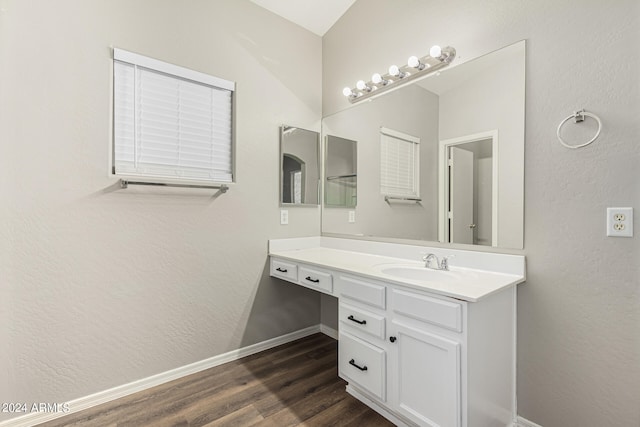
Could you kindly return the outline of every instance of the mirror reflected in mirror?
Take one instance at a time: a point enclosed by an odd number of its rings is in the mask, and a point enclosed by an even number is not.
[[[325,180],[324,184],[325,194],[324,205],[328,208],[354,208],[357,204],[357,142],[355,141],[331,135],[327,135],[325,141]]]
[[[317,206],[320,200],[319,195],[319,133],[301,128],[284,125],[280,127],[280,205],[310,205]]]
[[[525,41],[507,47],[414,81],[402,87],[365,101],[323,119],[323,135],[332,135],[358,142],[358,201],[356,209],[356,222],[350,223],[338,209],[323,209],[322,228],[323,233],[373,238],[413,240],[522,249],[523,243]],[[327,157],[325,168],[329,169],[334,159]]]

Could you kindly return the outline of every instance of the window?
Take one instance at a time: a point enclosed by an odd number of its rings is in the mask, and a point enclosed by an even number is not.
[[[233,95],[236,83],[118,49],[114,49],[114,108],[113,173],[119,175],[153,177],[175,180],[192,180],[216,182],[233,182]]]
[[[420,139],[416,137],[393,130],[385,128],[380,128],[381,140],[381,165],[380,174],[381,178],[380,187],[381,194],[389,196],[404,197],[420,197],[419,190],[419,155]]]

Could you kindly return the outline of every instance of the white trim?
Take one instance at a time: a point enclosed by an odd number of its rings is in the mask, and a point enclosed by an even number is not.
[[[492,139],[492,247],[498,247],[498,211],[499,189],[498,185],[499,177],[499,165],[498,161],[499,139],[499,131],[497,129],[478,133],[439,141],[438,156],[438,179],[439,185],[438,198],[439,206],[443,207],[438,214],[438,241],[443,243],[447,239],[445,223],[446,212],[441,210],[448,206],[445,202],[446,190],[449,184],[447,169],[447,149],[449,146],[462,144],[487,139]]]
[[[207,74],[190,69],[165,62],[151,58],[121,49],[117,48],[113,48],[113,59],[118,61],[140,66],[183,78],[189,80],[195,81],[219,88],[231,91],[235,91],[235,82],[230,81]]]
[[[540,425],[526,419],[522,417],[518,416],[517,418],[517,422],[512,426],[515,427],[544,427]]]
[[[297,340],[322,331],[322,325],[316,325],[238,349],[158,374],[86,396],[68,402],[70,412],[44,413],[32,413],[0,422],[0,427],[26,427],[60,418],[67,415],[79,412],[116,399],[123,397],[214,367]]]
[[[336,340],[338,340],[339,334],[338,330],[334,329],[323,324],[320,324],[320,332]]]

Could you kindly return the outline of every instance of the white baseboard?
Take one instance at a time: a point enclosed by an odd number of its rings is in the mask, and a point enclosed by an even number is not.
[[[337,339],[337,331],[319,324],[310,327],[219,355],[171,370],[103,391],[68,402],[69,412],[35,412],[0,422],[0,427],[30,427],[34,425],[59,418],[74,413],[153,387],[235,360],[320,332],[330,336],[334,332]]]
[[[323,324],[320,324],[320,332],[336,340],[338,340],[339,335],[337,330],[329,327]]]
[[[537,424],[522,417],[518,416],[517,419],[517,424],[514,424],[513,427],[542,427],[542,426]]]

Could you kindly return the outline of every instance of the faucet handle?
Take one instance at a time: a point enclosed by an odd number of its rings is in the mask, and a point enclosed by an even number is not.
[[[442,261],[441,259],[440,269],[448,271],[449,269],[449,259],[455,257],[455,255],[450,255],[446,256],[443,256]]]

